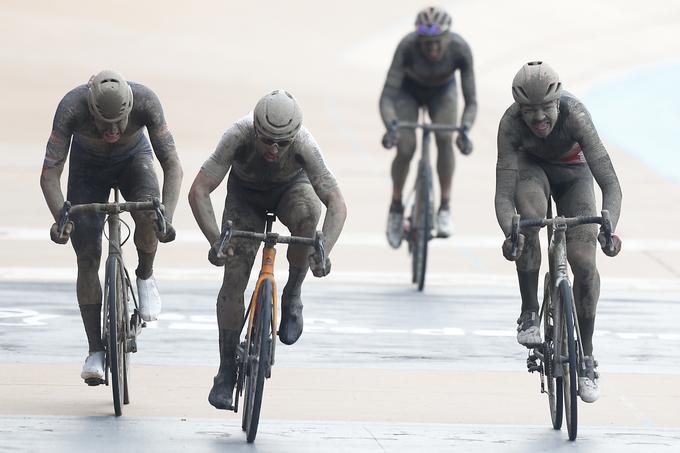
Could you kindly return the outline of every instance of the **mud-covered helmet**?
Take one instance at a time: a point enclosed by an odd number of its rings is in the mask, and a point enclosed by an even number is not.
[[[111,70],[105,70],[92,77],[88,83],[88,93],[87,97],[89,110],[95,118],[101,121],[112,123],[120,122],[126,119],[133,107],[133,96],[131,88],[123,76],[118,72]]]
[[[540,104],[552,101],[560,98],[562,90],[562,85],[556,72],[547,64],[541,61],[532,61],[524,65],[514,77],[512,85],[512,92],[514,100],[518,103],[523,104]]]
[[[432,37],[441,35],[447,32],[450,28],[452,20],[449,14],[442,8],[432,6],[422,9],[417,15],[415,25],[417,34],[422,37]]]
[[[300,129],[302,124],[302,112],[297,102],[293,96],[282,88],[271,92],[260,99],[256,105],[253,113],[255,130],[258,136],[274,141],[284,141],[293,139]]]

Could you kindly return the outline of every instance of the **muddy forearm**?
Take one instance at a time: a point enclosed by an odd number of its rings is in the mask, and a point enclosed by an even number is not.
[[[328,195],[326,202],[325,202],[327,209],[322,228],[324,235],[324,244],[326,252],[329,254],[337,241],[342,230],[347,216],[347,209],[346,204],[342,195],[338,188]]]
[[[60,183],[60,178],[63,168],[64,167],[52,167],[54,168],[43,167],[40,179],[40,183],[43,194],[49,209],[55,221],[58,221],[64,202],[64,198]]]
[[[517,170],[501,169],[496,169],[496,176],[495,210],[498,223],[506,237],[511,233],[511,228],[512,218],[516,211],[514,201],[514,196],[516,184]]]
[[[396,94],[395,90],[394,90],[386,86],[380,98],[379,105],[381,117],[386,128],[388,128],[391,122],[398,120],[398,116],[396,110],[395,98]]]
[[[199,227],[208,241],[211,245],[219,239],[221,232],[216,220],[213,207],[210,196],[211,191],[215,189],[206,183],[206,176],[201,172],[199,172],[190,190],[188,197],[192,212]]]
[[[601,190],[603,199],[602,202],[602,209],[609,211],[611,218],[613,230],[615,230],[620,216],[622,197],[622,191],[615,171],[608,155],[605,154],[604,156],[592,163],[589,163],[593,175]]]
[[[165,208],[165,215],[171,222],[178,202],[181,184],[183,177],[183,173],[179,159],[176,154],[161,163],[164,175],[162,194],[162,202]]]
[[[469,129],[473,124],[476,118],[478,109],[476,97],[476,90],[473,69],[467,69],[462,71],[461,72],[461,86],[465,104],[461,120],[461,126],[467,126]]]

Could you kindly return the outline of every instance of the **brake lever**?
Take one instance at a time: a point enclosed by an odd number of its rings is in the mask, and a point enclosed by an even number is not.
[[[314,244],[315,249],[319,255],[321,259],[320,261],[323,267],[325,265],[326,259],[325,249],[324,242],[324,235],[322,231],[317,231],[315,235]]]
[[[224,226],[224,230],[221,235],[218,249],[216,253],[217,258],[221,259],[225,257],[225,252],[228,245],[231,239],[232,235],[232,221],[227,221],[226,225]]]
[[[69,221],[70,216],[71,202],[69,201],[65,201],[61,210],[58,225],[58,229],[59,237],[63,236],[64,231],[66,226]]]
[[[601,210],[602,222],[602,228],[605,234],[605,248],[610,252],[614,252],[614,247],[612,235],[613,235],[611,219],[610,215],[608,210]]]
[[[161,201],[156,196],[152,200],[154,210],[156,214],[156,221],[158,229],[161,234],[165,236],[167,227],[165,217],[163,213]]]
[[[512,225],[511,238],[512,246],[510,254],[513,259],[516,259],[518,254],[519,230],[520,216],[519,214],[515,214],[512,219]]]

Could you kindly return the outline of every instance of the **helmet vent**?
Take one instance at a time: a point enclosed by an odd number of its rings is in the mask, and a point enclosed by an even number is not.
[[[544,62],[540,61],[533,61],[526,64],[529,66],[537,66],[542,64]]]

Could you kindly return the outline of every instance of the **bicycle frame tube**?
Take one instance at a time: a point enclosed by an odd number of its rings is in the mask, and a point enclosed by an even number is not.
[[[568,278],[566,244],[566,231],[567,227],[565,222],[559,222],[556,217],[556,223],[553,229],[552,239],[549,246],[549,266],[551,278],[551,290],[553,305],[554,339],[554,363],[553,370],[556,377],[563,377],[562,360],[562,352],[563,344],[561,340],[563,327],[562,322],[564,308],[562,299],[559,295],[559,286],[562,281]]]

